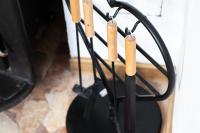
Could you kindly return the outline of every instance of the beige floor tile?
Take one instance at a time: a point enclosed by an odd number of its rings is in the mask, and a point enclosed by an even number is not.
[[[16,123],[10,118],[5,114],[7,113],[0,113],[0,133],[20,133],[19,130],[19,129]]]

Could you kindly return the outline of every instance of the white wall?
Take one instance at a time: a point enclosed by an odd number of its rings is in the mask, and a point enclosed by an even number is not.
[[[199,23],[200,25],[200,18],[199,14],[200,10],[200,1],[196,0],[188,0],[186,14],[186,22],[184,34],[185,32],[185,34],[183,39],[185,43],[183,44],[183,48],[185,45],[185,54],[184,58],[183,67],[182,79],[180,83],[180,88],[176,90],[176,94],[175,107],[174,114],[173,133],[199,133],[200,131],[200,88],[199,84],[200,78],[199,79],[200,71],[200,46],[199,42],[200,28]]]
[[[184,16],[185,0],[132,0],[128,0],[128,2],[143,11],[154,25],[161,35],[166,44],[175,63],[180,59],[177,52],[180,49],[182,41],[182,34],[184,27],[183,28],[184,20]],[[153,57],[159,62],[163,65],[163,61],[159,51],[156,45],[152,39],[147,33],[141,25],[139,25],[138,30],[134,33],[137,39],[137,42]],[[65,4],[64,5],[65,15],[66,19],[68,35],[70,51],[72,57],[77,57],[76,46],[76,41],[75,34],[74,25],[71,20],[71,17],[67,8]],[[132,28],[134,24],[135,19],[129,14],[122,10],[116,19],[119,26],[123,29],[126,27]],[[94,12],[95,30],[102,35],[105,40],[106,38],[106,22]],[[112,14],[114,13],[115,9],[110,9],[109,5],[107,4],[106,0],[100,1],[102,0],[93,0],[94,4],[96,4],[104,13],[109,12]],[[107,49],[99,41],[95,39],[94,42],[94,47],[96,51],[106,59],[107,57]],[[118,48],[118,52],[124,57],[124,40],[119,34]],[[81,42],[81,57],[90,57],[82,41]],[[137,53],[137,62],[148,62],[141,54]],[[163,16],[159,16],[161,12]],[[82,3],[81,6],[82,9]],[[162,11],[161,9],[162,6]]]

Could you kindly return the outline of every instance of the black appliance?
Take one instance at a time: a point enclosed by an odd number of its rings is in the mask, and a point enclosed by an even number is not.
[[[10,108],[18,103],[28,95],[31,91],[34,85],[35,81],[33,71],[31,65],[31,50],[32,44],[39,29],[41,29],[40,26],[48,21],[49,12],[48,11],[47,0],[39,1],[41,0],[1,0],[0,3],[0,111]]]

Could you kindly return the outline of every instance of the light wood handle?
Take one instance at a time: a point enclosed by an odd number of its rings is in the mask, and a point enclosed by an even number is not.
[[[107,25],[107,35],[108,51],[108,57],[109,61],[110,61],[112,62],[117,60],[117,55],[118,57],[117,52],[117,23],[113,20],[112,20],[108,22]]]
[[[87,37],[93,37],[94,35],[94,31],[93,16],[93,7],[92,0],[83,0],[83,11],[84,15],[85,27],[85,32]]]
[[[72,20],[75,24],[76,23],[80,22],[81,19],[80,14],[80,5],[79,0],[70,0],[70,5]]]
[[[125,39],[125,50],[126,54],[125,52],[126,56],[126,65],[125,70],[126,68],[125,72],[126,70],[126,75],[131,76],[135,75],[136,73],[136,39],[135,37],[131,35],[127,35]]]

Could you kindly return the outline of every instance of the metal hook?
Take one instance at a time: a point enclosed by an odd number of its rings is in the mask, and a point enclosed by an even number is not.
[[[119,7],[115,12],[113,16],[113,18],[117,18],[116,17],[121,9],[123,8],[121,7]]]
[[[109,13],[106,13],[106,16],[108,20],[113,20],[115,17],[116,19],[116,17],[121,9],[123,8],[121,7],[119,7],[115,12],[113,16],[110,16]]]
[[[108,21],[112,19],[112,18],[107,11],[106,15],[106,19],[107,17]]]
[[[132,32],[126,27],[125,30],[125,34],[127,35],[131,35]]]
[[[139,19],[135,24],[131,31],[133,33],[134,32],[141,21]]]

